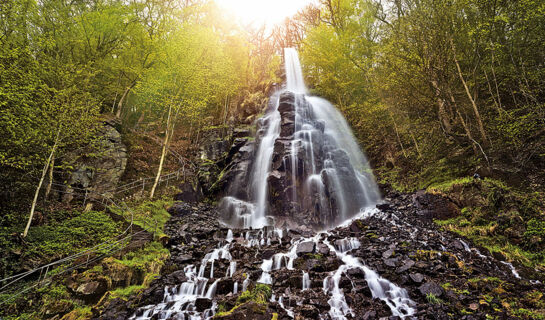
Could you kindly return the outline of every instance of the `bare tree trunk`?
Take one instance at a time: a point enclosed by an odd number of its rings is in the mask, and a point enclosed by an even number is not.
[[[435,91],[436,101],[437,99],[438,111],[439,119],[445,128],[447,134],[451,134],[452,128],[451,124],[449,121],[447,112],[445,109],[445,101],[441,96],[441,91],[436,80],[432,80],[431,83]]]
[[[472,105],[478,125],[480,133],[484,142],[486,142],[487,138],[481,118],[481,117],[474,99],[473,98],[467,85],[466,81],[465,81],[458,61],[456,57],[456,53],[453,41],[451,40],[454,60],[458,71],[459,76],[462,82],[465,89],[467,95]]]
[[[155,191],[158,185],[164,163],[165,158],[168,151],[168,145],[170,133],[169,134],[170,129],[171,115],[172,106],[169,106],[169,111],[168,113],[166,129],[164,142],[163,143],[162,152],[158,169],[156,177],[152,188],[150,192],[150,199],[153,199]]]
[[[131,85],[126,88],[122,96],[119,101],[117,109],[116,118],[120,118],[123,106],[123,104],[129,93],[131,89],[135,86],[136,82],[136,80],[132,82]]]
[[[402,149],[402,152],[405,158],[407,158],[407,154],[406,153],[402,142],[399,135],[397,125],[394,118],[392,114],[390,112],[390,115],[392,119],[394,126],[395,132],[399,143]]]
[[[473,148],[475,155],[478,155],[478,151],[474,143],[475,140],[473,138],[471,132],[464,119],[463,118],[462,114],[458,111],[460,110],[456,110],[457,113],[465,132],[466,132],[466,135],[470,141],[471,144]]]
[[[55,156],[53,155],[51,162],[49,166],[49,175],[48,179],[49,179],[45,194],[45,198],[47,199],[48,198],[52,187],[53,179],[53,175],[55,160]]]
[[[29,217],[27,224],[23,233],[23,237],[26,237],[28,233],[31,224],[38,198],[40,190],[45,179],[46,174],[49,168],[49,166],[53,158],[58,145],[61,129],[60,125],[55,139],[55,142],[53,146],[50,154],[43,168],[41,178],[37,187],[35,193],[30,212]]]
[[[419,146],[416,139],[415,138],[415,137],[411,131],[409,131],[411,137],[415,145],[415,147],[419,156],[419,158],[422,158],[422,154],[421,154]]]

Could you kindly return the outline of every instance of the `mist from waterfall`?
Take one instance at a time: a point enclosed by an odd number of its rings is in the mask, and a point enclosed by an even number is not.
[[[267,114],[258,120],[253,159],[248,171],[240,170],[243,178],[238,179],[231,196],[225,197],[220,203],[224,222],[235,227],[258,228],[275,223],[275,219],[291,219],[310,225],[317,229],[332,227],[374,205],[380,200],[380,195],[366,157],[359,147],[347,122],[338,110],[325,99],[309,95],[304,79],[297,51],[287,47],[284,51],[286,82],[286,88],[273,94]]]

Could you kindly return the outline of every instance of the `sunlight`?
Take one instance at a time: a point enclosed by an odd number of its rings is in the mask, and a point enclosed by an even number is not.
[[[287,17],[292,16],[307,5],[316,2],[313,0],[215,0],[219,5],[229,11],[233,14],[240,18],[243,23],[261,24],[265,24],[269,27],[273,25],[281,22]]]

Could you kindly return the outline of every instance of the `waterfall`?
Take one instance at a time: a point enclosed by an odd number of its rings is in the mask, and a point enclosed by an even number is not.
[[[286,84],[287,90],[295,93],[306,94],[308,90],[307,89],[303,77],[302,70],[297,51],[293,48],[285,48],[284,51],[285,66],[286,78]]]
[[[255,139],[255,147],[250,166],[240,168],[239,175],[229,190],[230,194],[219,203],[225,223],[234,227],[259,228],[276,223],[274,217],[285,217],[295,225],[306,226],[316,230],[321,230],[335,226],[376,204],[381,198],[367,159],[361,150],[347,122],[339,111],[325,99],[309,95],[304,79],[297,51],[287,47],[284,51],[284,60],[286,79],[286,87],[271,96],[267,113],[257,121],[257,131]]]

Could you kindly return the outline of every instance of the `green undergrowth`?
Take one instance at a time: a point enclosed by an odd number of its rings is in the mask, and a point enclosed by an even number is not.
[[[115,298],[126,299],[146,288],[159,274],[170,253],[160,242],[164,226],[170,216],[166,209],[172,202],[166,199],[160,199],[155,201],[146,201],[135,204],[129,204],[135,214],[135,224],[140,225],[150,224],[153,220],[155,240],[117,256],[107,257],[85,270],[74,271],[69,275],[57,278],[49,285],[39,289],[31,289],[25,296],[3,306],[0,310],[0,317],[7,319],[42,319],[56,317],[66,320],[75,319],[89,319],[92,305],[82,300],[74,293],[79,286],[94,281],[98,281],[107,285],[103,292],[101,305]],[[88,248],[115,237],[125,229],[128,223],[128,214],[118,209],[114,209],[115,213],[125,218],[125,221],[114,221],[110,214],[96,211],[84,212],[56,212],[50,224],[32,227],[27,239],[26,248],[22,251],[28,261],[42,264],[45,258],[56,259]],[[61,269],[50,270],[49,275],[57,274]]]
[[[32,269],[44,264],[85,250],[94,247],[100,243],[111,239],[122,232],[122,223],[114,221],[107,213],[98,211],[83,212],[79,211],[59,210],[47,214],[47,224],[31,226],[28,234],[24,241],[19,241],[9,234],[1,234],[2,242],[2,258],[0,258],[0,273],[5,276],[19,272],[23,269]]]
[[[507,186],[502,182],[490,179],[478,180],[471,178],[462,178],[453,180],[432,186],[427,189],[428,192],[443,195],[462,208],[459,216],[446,220],[435,220],[436,224],[440,225],[443,230],[454,232],[470,239],[476,244],[484,247],[496,255],[504,256],[508,261],[515,261],[528,267],[545,269],[545,223],[544,194],[535,192],[531,193],[521,192]]]
[[[254,302],[257,303],[259,310],[253,310],[259,313],[264,313],[267,307],[269,301],[272,295],[272,291],[271,287],[265,284],[257,283],[253,289],[244,291],[240,294],[236,301],[235,306],[228,310],[226,306],[220,303],[218,307],[218,312],[215,316],[215,318],[218,318],[232,314],[236,310],[242,306],[250,302]]]
[[[132,203],[127,203],[130,209],[129,211],[114,207],[110,207],[110,210],[116,214],[124,217],[128,222],[132,218],[135,224],[151,232],[155,232],[158,237],[164,236],[163,228],[167,221],[169,220],[170,216],[166,209],[172,205],[173,201],[171,196],[163,196],[162,198],[152,201],[147,200],[145,201],[136,201]]]

